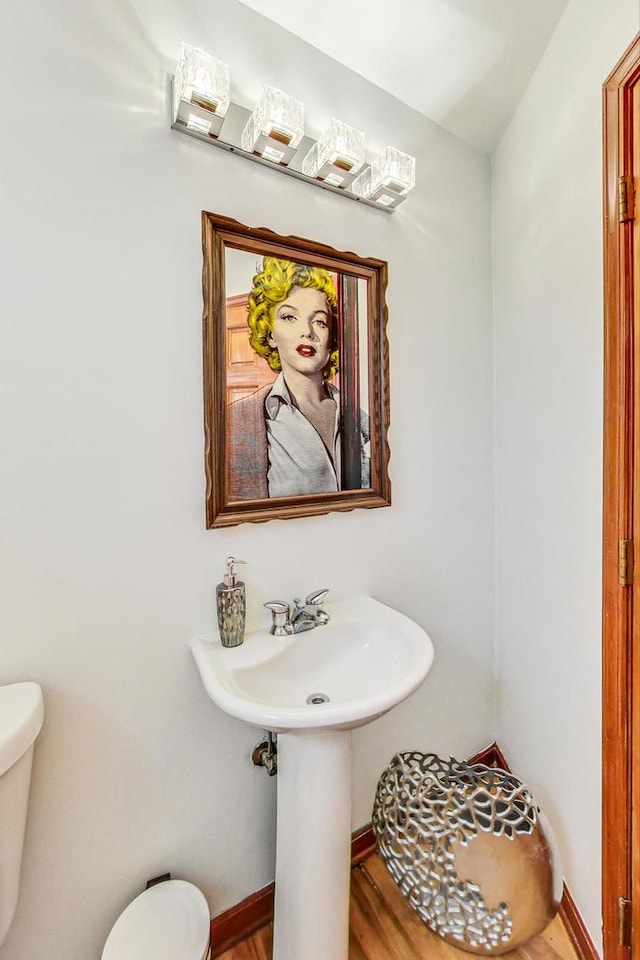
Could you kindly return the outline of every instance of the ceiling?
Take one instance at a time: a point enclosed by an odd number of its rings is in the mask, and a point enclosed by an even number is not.
[[[273,21],[437,123],[477,149],[490,154],[495,149],[569,0],[388,0],[325,0],[317,6],[303,0],[240,0],[244,4]]]

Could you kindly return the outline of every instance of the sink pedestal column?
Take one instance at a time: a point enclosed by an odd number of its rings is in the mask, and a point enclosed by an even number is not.
[[[348,960],[350,868],[351,863],[351,730],[314,730],[278,734],[276,873],[274,919],[274,960]]]

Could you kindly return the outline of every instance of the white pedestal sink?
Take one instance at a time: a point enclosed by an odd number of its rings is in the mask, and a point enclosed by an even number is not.
[[[296,635],[275,637],[266,629],[249,633],[240,647],[223,648],[217,636],[196,637],[190,645],[209,697],[223,710],[262,729],[278,733],[278,775],[274,960],[348,960],[351,805],[351,730],[381,716],[414,692],[427,676],[433,661],[433,647],[427,634],[413,621],[369,596],[325,604],[330,623]],[[325,702],[307,703],[316,695],[328,698]]]

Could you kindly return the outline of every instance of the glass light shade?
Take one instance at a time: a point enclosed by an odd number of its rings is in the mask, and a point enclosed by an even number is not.
[[[216,136],[220,129],[230,103],[230,66],[201,50],[186,43],[182,43],[174,81],[173,95],[174,107],[174,123],[179,122],[201,133]]]
[[[304,106],[302,102],[273,87],[265,86],[257,103],[241,134],[241,148],[247,152],[256,154],[276,163],[287,165],[293,157],[304,134]]]
[[[371,192],[371,165],[366,165],[354,180],[351,188],[353,193],[365,199],[368,199]]]
[[[306,155],[302,163],[302,172],[308,176],[323,180],[332,185],[344,188],[350,184],[354,176],[363,165],[365,157],[365,136],[363,132],[334,119],[330,123],[317,142]]]
[[[384,206],[395,207],[401,202],[415,185],[415,158],[392,147],[387,146],[381,155],[375,158],[370,167],[365,169],[354,181],[352,188],[354,193],[366,199],[372,200]]]

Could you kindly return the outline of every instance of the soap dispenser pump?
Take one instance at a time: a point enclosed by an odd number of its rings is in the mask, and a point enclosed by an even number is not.
[[[234,570],[234,565],[246,562],[232,557],[227,557],[227,572],[222,581],[216,586],[216,600],[218,624],[221,642],[224,647],[234,647],[242,644],[244,639],[246,612],[246,601],[245,584],[236,577]]]

